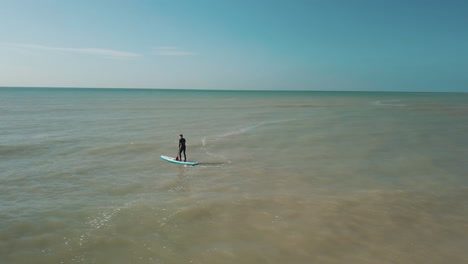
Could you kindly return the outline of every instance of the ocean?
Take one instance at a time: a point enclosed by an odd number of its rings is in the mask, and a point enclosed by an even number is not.
[[[0,263],[97,263],[196,263],[200,264],[223,263],[274,263],[321,264],[468,263],[468,93],[320,92],[226,91],[118,89],[0,88]],[[177,165],[160,159],[160,155],[176,156],[179,137],[182,132],[187,140],[187,159],[199,162],[198,166]]]

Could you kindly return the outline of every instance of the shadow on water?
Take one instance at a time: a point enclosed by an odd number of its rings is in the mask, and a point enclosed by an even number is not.
[[[225,164],[226,163],[220,162],[199,162],[198,166],[199,165],[204,166],[221,166]]]

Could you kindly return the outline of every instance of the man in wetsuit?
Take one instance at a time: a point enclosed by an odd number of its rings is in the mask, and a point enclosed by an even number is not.
[[[186,162],[186,144],[185,146],[186,141],[184,137],[183,138],[183,134],[180,134],[179,137],[180,137],[179,142],[179,149],[178,158],[181,158],[178,160],[182,160],[182,151],[184,155],[184,162]]]

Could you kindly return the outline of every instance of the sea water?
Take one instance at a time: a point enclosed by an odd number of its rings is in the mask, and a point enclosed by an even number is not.
[[[270,92],[167,90],[2,88],[0,92],[0,263],[237,263],[345,263],[349,264],[384,263],[468,263],[468,93]],[[182,132],[187,140],[187,158],[201,163],[194,167],[173,164],[160,159],[160,155],[176,156],[179,136]]]

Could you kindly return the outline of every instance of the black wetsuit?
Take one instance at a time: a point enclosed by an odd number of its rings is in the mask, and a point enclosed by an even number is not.
[[[185,138],[180,138],[179,143],[179,156],[181,161],[182,159],[182,151],[184,155],[184,161],[186,161],[186,147],[185,142],[186,142]]]

